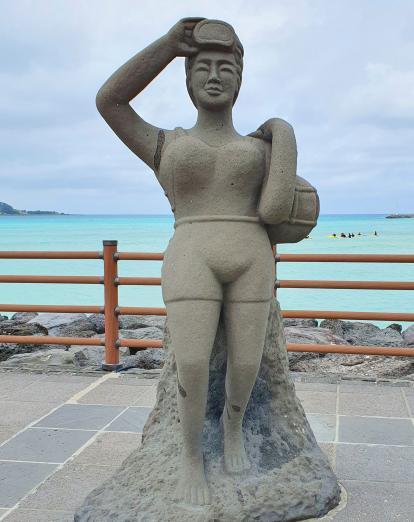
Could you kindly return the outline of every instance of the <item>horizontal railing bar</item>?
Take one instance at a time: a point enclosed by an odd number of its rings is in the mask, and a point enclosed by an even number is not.
[[[100,313],[104,314],[104,307],[97,306],[79,305],[32,305],[10,304],[0,304],[0,312],[36,312],[71,313]]]
[[[22,336],[4,335],[0,335],[0,343],[24,344],[45,345],[55,344],[58,345],[81,345],[100,346],[105,344],[105,340],[98,338],[63,337],[51,336]]]
[[[327,345],[311,344],[295,344],[291,343],[286,345],[289,352],[305,352],[328,353],[346,354],[367,355],[390,356],[403,356],[414,357],[414,348],[389,347],[352,345],[335,345],[331,344]]]
[[[281,262],[340,262],[363,263],[414,263],[414,255],[375,254],[278,254],[276,257],[276,261]]]
[[[414,290],[414,282],[382,281],[347,281],[325,280],[280,280],[276,282],[276,288],[299,288],[336,289],[355,289],[378,290]]]
[[[155,348],[163,348],[163,341],[158,339],[119,339],[117,342],[117,346],[119,347],[142,348],[140,349]]]
[[[306,310],[283,310],[281,315],[285,318],[320,319],[332,319],[365,320],[394,321],[401,321],[414,322],[414,313],[401,313],[379,312],[363,312],[341,311]]]
[[[164,253],[153,253],[131,252],[117,252],[115,255],[115,259],[120,260],[153,260],[162,261],[164,257]]]
[[[117,312],[120,315],[149,315],[166,316],[166,308],[146,307],[118,307]]]
[[[401,313],[379,312],[363,312],[341,311],[307,310],[283,310],[281,315],[285,318],[322,319],[329,319],[370,320],[414,322],[414,313]],[[132,307],[119,307],[118,312],[119,315],[151,315],[166,316],[166,308]]]
[[[377,355],[386,356],[414,356],[414,348],[385,347],[375,346],[367,346],[335,345],[307,344],[299,344],[287,343],[287,351],[296,352],[336,353],[343,354]],[[143,349],[152,348],[162,348],[162,340],[148,339],[143,339],[139,340],[135,339],[122,339],[117,342],[117,346]]]
[[[103,284],[103,278],[98,276],[38,276],[16,275],[0,275],[0,283],[42,283],[49,284],[53,283],[62,284]]]
[[[139,285],[147,286],[155,285],[153,286],[160,285],[161,285],[161,278],[157,277],[119,277],[116,281],[118,285]]]
[[[103,259],[103,253],[99,251],[0,251],[0,259],[80,259]]]

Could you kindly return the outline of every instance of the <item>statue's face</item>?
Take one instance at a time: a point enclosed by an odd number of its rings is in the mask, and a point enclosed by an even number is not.
[[[202,107],[209,110],[220,110],[228,106],[232,106],[234,98],[238,85],[238,76],[236,62],[233,54],[219,51],[206,50],[199,52],[196,56],[191,70],[190,85],[193,95],[197,107]]]

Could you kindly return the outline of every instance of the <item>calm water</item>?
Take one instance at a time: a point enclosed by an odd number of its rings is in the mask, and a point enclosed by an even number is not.
[[[101,250],[103,239],[118,239],[120,251],[160,252],[165,249],[173,232],[173,218],[168,216],[44,216],[0,217],[0,250]],[[278,253],[375,253],[414,254],[414,219],[387,219],[382,215],[330,215],[320,217],[317,228],[311,233],[311,238],[294,245],[280,245]],[[277,293],[284,309],[306,309],[413,312],[414,308],[414,291],[379,291],[284,289]],[[278,270],[279,279],[330,279],[414,281],[414,266],[410,264],[401,265],[338,263],[280,263]],[[103,304],[103,290],[101,286],[83,285],[42,285],[0,284],[0,303],[50,304]],[[74,275],[102,275],[102,261],[32,260],[0,260],[0,274]],[[162,306],[161,290],[157,287],[120,287],[120,304],[127,306]],[[119,264],[120,275],[159,276],[161,262],[142,262],[126,261]],[[331,233],[362,233],[352,239],[330,238]],[[378,236],[373,236],[376,229]]]

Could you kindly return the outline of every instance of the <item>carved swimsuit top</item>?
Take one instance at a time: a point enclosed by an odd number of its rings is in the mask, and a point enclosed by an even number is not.
[[[161,151],[157,150],[159,166],[157,177],[170,203],[176,219],[199,216],[257,216],[257,207],[265,171],[265,152],[257,139],[249,138],[231,141],[220,146],[211,146],[199,138],[189,135],[182,127],[174,130],[174,139]]]

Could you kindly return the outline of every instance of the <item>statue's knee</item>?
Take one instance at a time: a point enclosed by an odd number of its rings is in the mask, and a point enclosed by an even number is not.
[[[209,358],[202,356],[197,356],[193,354],[188,354],[184,357],[176,358],[178,373],[183,379],[194,378],[200,377],[208,371],[209,365]]]

